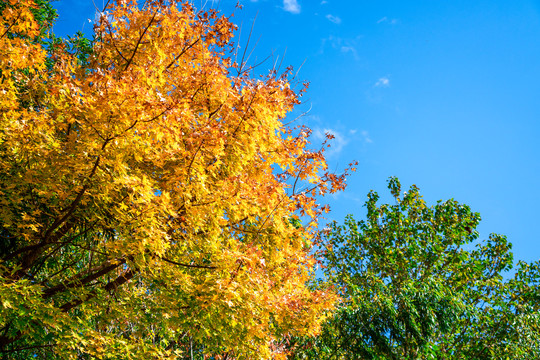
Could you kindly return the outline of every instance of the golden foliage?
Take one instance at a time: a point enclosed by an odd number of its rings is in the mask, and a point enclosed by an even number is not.
[[[82,63],[61,44],[48,54],[34,39],[40,31],[31,14],[32,1],[11,1],[2,14],[0,46],[0,223],[2,254],[0,265],[2,309],[0,317],[0,346],[10,351],[24,346],[45,348],[66,358],[77,358],[77,353],[98,358],[164,358],[184,355],[186,339],[205,345],[205,353],[238,358],[266,358],[283,356],[277,343],[289,334],[317,333],[325,310],[331,307],[336,297],[331,291],[313,291],[308,286],[315,262],[311,254],[316,219],[325,209],[317,204],[316,197],[343,188],[345,177],[327,173],[323,151],[307,151],[309,129],[284,127],[283,118],[299,101],[299,94],[292,89],[286,74],[254,79],[232,57],[234,24],[214,11],[197,12],[187,3],[150,0],[142,6],[133,1],[119,0],[104,10],[95,28],[96,38],[88,63]],[[313,220],[305,227],[292,226],[291,220],[300,215],[310,216]],[[54,64],[46,68],[47,56]]]

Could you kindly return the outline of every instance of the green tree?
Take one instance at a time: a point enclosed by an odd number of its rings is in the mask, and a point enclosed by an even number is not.
[[[504,281],[503,274],[512,268],[511,245],[504,236],[493,234],[485,241],[478,241],[477,227],[481,216],[456,200],[440,201],[435,206],[427,206],[415,185],[402,194],[398,178],[390,178],[388,186],[396,203],[378,205],[379,195],[372,191],[368,195],[366,220],[356,221],[349,215],[343,225],[334,224],[323,234],[325,246],[321,253],[327,279],[337,288],[343,299],[343,305],[326,324],[321,335],[313,338],[296,339],[294,358],[329,359],[480,359],[531,358],[539,352],[538,311],[538,265],[520,263],[514,279]]]

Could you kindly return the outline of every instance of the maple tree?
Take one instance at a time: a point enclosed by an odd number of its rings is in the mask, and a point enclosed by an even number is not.
[[[147,358],[186,357],[195,342],[206,355],[221,359],[285,357],[280,341],[291,335],[316,334],[327,309],[337,300],[333,292],[308,288],[314,264],[312,240],[317,217],[328,208],[319,205],[316,197],[343,189],[348,170],[339,175],[328,172],[323,150],[309,150],[309,128],[285,126],[283,119],[298,102],[303,90],[295,91],[287,72],[254,79],[244,60],[236,60],[232,38],[235,25],[215,11],[198,12],[187,2],[148,0],[144,4],[123,0],[111,1],[96,22],[94,43],[80,41],[76,47],[60,40],[46,42],[51,16],[38,18],[48,1],[9,0],[0,10],[0,217],[0,352],[14,358]],[[293,226],[299,215],[312,219],[304,226]]]

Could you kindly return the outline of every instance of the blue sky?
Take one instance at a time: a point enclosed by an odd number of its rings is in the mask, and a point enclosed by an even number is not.
[[[258,43],[249,61],[253,63],[272,55],[259,69],[271,68],[275,62],[294,66],[300,79],[310,81],[310,87],[297,114],[310,110],[304,120],[314,131],[315,138],[331,131],[336,137],[333,148],[328,154],[331,168],[340,170],[353,160],[359,161],[358,171],[350,178],[345,192],[328,199],[333,209],[328,219],[341,221],[350,212],[360,219],[366,213],[362,206],[370,189],[386,195],[386,179],[398,175],[404,188],[416,183],[429,204],[441,199],[454,198],[481,213],[483,220],[479,228],[482,239],[493,232],[506,235],[514,245],[515,258],[531,262],[540,259],[540,237],[537,229],[540,224],[540,130],[540,1],[524,0],[427,1],[275,0],[242,0],[243,10],[235,10],[233,0],[209,1],[194,0],[195,6],[218,7],[226,14],[234,13],[233,21],[241,27],[239,42],[245,46],[250,28],[256,16],[251,44]],[[91,0],[65,0],[54,3],[60,16],[54,31],[61,35],[91,30],[95,9]],[[103,0],[94,0],[99,7]]]

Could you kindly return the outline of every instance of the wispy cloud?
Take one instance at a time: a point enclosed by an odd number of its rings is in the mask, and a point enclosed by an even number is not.
[[[331,134],[334,137],[327,143],[331,146],[325,150],[326,159],[336,158],[345,148],[350,142],[356,149],[358,144],[360,144],[364,147],[374,143],[368,131],[364,130],[351,129],[347,130],[339,130],[327,128],[314,127],[312,135],[315,139],[321,142],[325,141],[327,138],[327,134]]]
[[[380,78],[375,82],[374,82],[372,86],[365,91],[366,98],[370,103],[379,104],[383,101],[387,92],[391,85],[391,81],[389,76],[385,76]]]
[[[364,130],[360,131],[359,135],[357,135],[358,131],[357,129],[350,129],[348,133],[350,138],[354,139],[355,143],[359,141],[365,144],[373,143],[373,141],[370,136],[368,131]]]
[[[326,139],[326,134],[330,134],[334,137],[329,143],[331,146],[327,149],[325,153],[327,158],[330,158],[338,155],[349,142],[349,138],[340,132],[334,129],[324,128],[325,129],[318,128],[313,129],[313,136],[318,140],[322,142]]]
[[[362,140],[366,143],[373,143],[373,140],[371,139],[369,134],[368,131],[364,130],[362,131],[361,132]]]
[[[283,0],[283,7],[285,11],[290,12],[296,14],[300,13],[301,9],[301,8],[297,0]]]
[[[358,59],[358,55],[356,50],[354,47],[350,46],[341,46],[340,51],[343,53],[351,53],[355,59]]]
[[[378,81],[373,85],[376,87],[389,87],[390,85],[390,79],[386,76],[378,79]]]
[[[334,16],[334,15],[329,14],[325,16],[327,17],[326,18],[333,23],[338,24],[340,24],[342,20],[338,16]]]
[[[325,52],[325,48],[329,45],[332,49],[336,49],[345,54],[351,54],[357,61],[359,58],[357,51],[357,39],[344,39],[340,37],[331,36],[321,39],[321,49],[319,53],[322,54]]]
[[[384,23],[385,23],[389,24],[394,25],[398,23],[398,20],[396,19],[389,19],[389,18],[385,16],[377,21],[377,24]]]
[[[323,5],[328,3],[328,1],[324,0],[322,0],[320,4]]]

